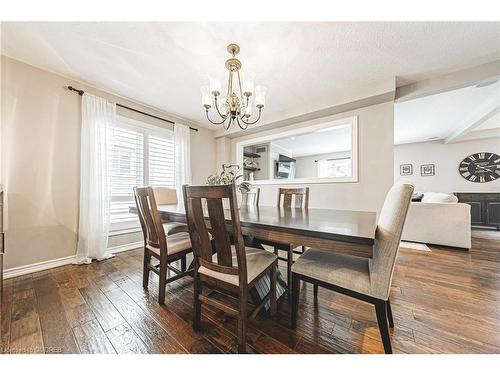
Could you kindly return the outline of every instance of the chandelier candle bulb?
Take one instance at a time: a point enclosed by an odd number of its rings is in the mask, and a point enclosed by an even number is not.
[[[255,95],[256,93],[255,101],[256,107],[259,108],[259,109],[264,107],[265,105],[265,98],[266,96],[267,88],[263,86],[257,86],[255,89]]]
[[[248,97],[252,95],[254,90],[254,85],[253,81],[249,80],[248,80],[244,82],[243,87],[243,94]]]
[[[208,110],[210,107],[211,109],[212,99],[209,89],[209,86],[203,86],[201,87],[202,99],[202,105]]]
[[[221,81],[214,79],[210,79],[209,86],[205,86],[201,87],[202,99],[202,104],[205,109],[207,118],[209,122],[215,125],[222,125],[225,130],[229,129],[232,124],[236,123],[240,129],[245,130],[250,125],[257,123],[261,117],[262,109],[265,104],[265,97],[267,89],[263,86],[257,86],[254,91],[254,84],[252,80],[248,79],[242,83],[241,76],[241,72],[242,62],[235,57],[240,51],[240,47],[236,44],[232,43],[226,49],[232,56],[224,63],[228,71],[227,93],[220,98],[222,91]],[[258,111],[255,119],[250,119],[252,115],[252,102],[250,98],[255,92],[255,105]],[[214,105],[214,110],[217,120],[212,120],[209,110]]]
[[[221,83],[219,80],[215,79],[210,79],[210,91],[212,94],[212,95],[216,96],[220,95],[221,91]]]

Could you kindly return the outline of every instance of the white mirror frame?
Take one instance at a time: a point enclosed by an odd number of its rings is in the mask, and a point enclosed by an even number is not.
[[[319,123],[315,122],[311,124],[288,130],[281,131],[277,134],[272,134],[245,140],[236,143],[236,160],[238,165],[243,165],[243,150],[245,146],[268,142],[277,139],[304,134],[321,129],[344,125],[350,125],[352,130],[351,137],[352,173],[352,177],[326,177],[322,178],[318,177],[286,179],[274,179],[249,181],[252,185],[271,184],[294,184],[327,183],[347,183],[358,182],[358,116],[354,116],[346,118],[332,121],[324,119]]]

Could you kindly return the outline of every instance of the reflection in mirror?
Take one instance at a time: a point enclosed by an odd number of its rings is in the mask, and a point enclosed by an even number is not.
[[[244,181],[256,181],[278,179],[282,180],[320,178],[353,178],[353,128],[352,124],[348,123],[307,131],[303,133],[274,139],[264,142],[243,146]]]

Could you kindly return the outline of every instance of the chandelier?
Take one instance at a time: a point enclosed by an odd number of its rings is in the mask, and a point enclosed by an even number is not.
[[[267,89],[262,86],[256,86],[254,91],[254,83],[250,80],[246,81],[242,84],[240,74],[240,70],[242,66],[241,61],[234,56],[239,53],[240,47],[236,44],[228,44],[227,51],[233,56],[226,60],[225,66],[229,71],[227,90],[227,95],[221,98],[221,82],[211,78],[209,86],[201,86],[203,108],[204,106],[207,118],[213,125],[222,125],[227,131],[234,122],[243,130],[247,129],[248,125],[252,125],[256,123],[260,120],[262,109],[265,104],[265,97]],[[251,119],[252,113],[252,96],[255,96],[255,106],[258,110],[258,115],[256,119]],[[219,119],[214,122],[209,115],[209,110],[214,106]],[[234,74],[237,79],[237,84],[234,81]],[[236,89],[233,89],[233,83],[235,83]]]

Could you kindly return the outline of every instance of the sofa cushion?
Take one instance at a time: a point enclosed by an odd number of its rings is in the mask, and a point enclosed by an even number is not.
[[[402,240],[430,244],[449,246],[469,249],[471,246],[471,226],[470,205],[465,203],[429,203],[413,202],[410,206],[403,232]]]
[[[421,201],[421,202],[426,203],[458,203],[458,199],[455,195],[444,193],[425,192],[423,197]]]

